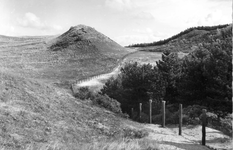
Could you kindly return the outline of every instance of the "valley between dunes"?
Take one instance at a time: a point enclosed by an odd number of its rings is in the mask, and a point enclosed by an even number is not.
[[[221,149],[231,149],[231,138],[216,130],[207,127],[207,146],[200,145],[201,135],[201,126],[184,126],[182,136],[177,135],[178,129],[176,125],[161,128],[160,125],[150,124],[140,124],[120,115],[95,105],[89,100],[84,101],[76,98],[71,94],[70,85],[80,80],[87,79],[94,76],[99,76],[95,82],[83,83],[83,86],[96,84],[101,86],[110,77],[116,75],[119,71],[119,67],[123,60],[131,61],[136,59],[145,62],[153,58],[153,62],[161,57],[157,53],[141,52],[129,54],[135,50],[126,49],[92,28],[82,25],[71,27],[69,31],[59,36],[23,37],[14,37],[0,36],[0,149],[3,150],[61,150],[65,149],[70,150],[110,149],[114,150],[123,149],[139,150],[145,148],[152,150],[207,150],[212,148]],[[127,138],[126,133],[130,132],[134,133],[146,131],[149,134],[141,138]]]

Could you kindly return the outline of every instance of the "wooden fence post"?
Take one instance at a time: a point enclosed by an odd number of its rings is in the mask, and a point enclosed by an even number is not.
[[[151,103],[152,105],[152,100],[150,98],[149,103],[149,122],[151,125],[152,121],[152,107]]]
[[[182,112],[182,104],[180,104],[179,107],[179,135],[182,135],[182,117],[183,119]]]
[[[205,129],[206,125],[206,111],[208,110],[204,109],[202,111],[202,117],[201,115],[202,123],[202,145],[205,145],[206,143],[206,127]]]
[[[165,101],[162,101],[162,127],[165,127]]]
[[[139,122],[141,122],[141,117],[142,107],[142,103],[139,103]]]

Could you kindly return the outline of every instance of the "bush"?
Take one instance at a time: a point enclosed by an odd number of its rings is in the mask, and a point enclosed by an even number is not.
[[[103,107],[113,112],[117,113],[122,114],[121,107],[120,108],[120,103],[117,101],[113,99],[106,95],[104,95],[96,94],[93,99],[91,99],[93,103]]]
[[[202,110],[205,109],[206,109],[206,107],[197,105],[191,105],[193,106],[189,106],[183,109],[183,114],[184,114],[188,115],[190,119],[191,119],[200,118],[198,117],[202,114]]]
[[[207,112],[207,126],[221,131],[225,134],[229,136],[232,136],[232,114],[228,114],[225,118],[219,116],[222,116],[211,112]],[[183,124],[196,125],[201,124],[201,121],[200,116],[202,113],[202,109],[206,109],[206,107],[197,105],[191,105],[193,106],[189,106],[183,109]],[[166,110],[166,124],[178,124],[179,122],[179,110],[175,111],[175,109],[171,108],[169,108],[169,110],[173,110],[175,112],[171,112]],[[161,121],[162,117],[160,113],[159,115],[152,116],[152,119],[153,123],[160,124],[161,124]]]
[[[106,95],[96,94],[90,91],[88,87],[83,87],[79,88],[77,93],[74,95],[75,97],[80,99],[83,100],[89,99],[94,103],[92,104],[98,105],[107,109],[113,112],[117,113],[122,114],[121,107],[120,108],[120,103],[117,101],[113,99]]]
[[[169,109],[171,108],[167,109],[166,107],[165,113],[166,117],[165,116],[166,122],[166,124],[175,124],[179,122],[179,117],[178,119],[179,115],[178,117],[178,112],[171,112]],[[162,114],[160,113],[156,115],[153,115],[152,118],[152,122],[156,124],[161,124],[162,122]],[[161,113],[161,110],[160,111]]]
[[[123,137],[125,138],[136,139],[134,138],[138,139],[148,136],[149,133],[145,130],[140,130],[129,128],[123,129],[124,133],[123,131]]]
[[[90,99],[94,97],[94,93],[90,91],[88,87],[82,87],[78,89],[77,93],[74,94],[74,97],[78,98],[82,100]]]
[[[148,123],[149,121],[149,115],[147,115],[147,114],[142,112],[141,115],[141,121],[139,122],[143,123]],[[139,121],[139,117],[136,119]]]
[[[207,113],[208,119],[208,126],[221,131],[225,134],[232,137],[232,114],[228,114],[225,118],[217,117],[217,115],[213,113],[209,113],[209,112]]]
[[[202,109],[204,109],[207,107],[196,105],[191,105],[193,106],[189,106],[183,109],[183,124],[190,124],[195,125],[200,124],[200,118],[199,118],[202,112]],[[166,111],[166,123],[169,124],[178,124],[179,122],[179,110],[175,105],[173,106],[177,109],[176,110],[171,107],[167,110]],[[170,112],[169,110],[173,110]]]

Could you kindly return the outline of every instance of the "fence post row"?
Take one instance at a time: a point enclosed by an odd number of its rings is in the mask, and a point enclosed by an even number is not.
[[[152,121],[152,100],[150,98],[149,103],[149,122],[151,125]]]
[[[165,127],[165,101],[162,101],[162,127]]]
[[[182,112],[182,104],[180,104],[179,107],[179,135],[182,135],[182,117],[183,119]]]
[[[206,143],[206,127],[205,129],[206,125],[206,111],[208,110],[204,109],[203,108],[201,117],[202,121],[202,145],[205,145]]]

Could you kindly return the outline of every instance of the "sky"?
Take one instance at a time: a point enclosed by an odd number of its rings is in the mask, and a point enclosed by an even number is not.
[[[232,0],[0,0],[0,35],[15,36],[58,35],[64,33],[72,26],[83,24],[94,28],[98,31],[104,34],[123,46],[131,44],[152,42],[168,38],[190,27],[201,26],[208,26],[232,23]]]

